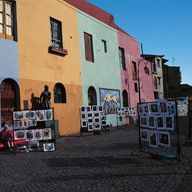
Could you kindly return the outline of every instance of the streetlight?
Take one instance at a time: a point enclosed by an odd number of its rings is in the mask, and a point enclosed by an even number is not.
[[[143,58],[141,58],[138,62],[138,75],[137,73],[138,79],[138,87],[139,101],[139,105],[136,106],[138,106],[140,106],[141,102],[141,95],[140,80],[140,65],[143,61],[145,65],[144,70],[144,72],[149,75],[149,70],[146,65],[148,62],[145,62],[147,61]],[[140,152],[142,151],[141,146],[142,142],[141,141],[140,126],[140,118],[139,111],[139,107],[138,108],[138,118],[139,132],[139,144]]]
[[[141,94],[140,79],[140,65],[143,61],[145,65],[144,69],[144,72],[149,75],[149,70],[147,66],[146,65],[148,62],[143,58],[141,58],[138,62],[138,87],[139,101],[139,105],[141,102]]]

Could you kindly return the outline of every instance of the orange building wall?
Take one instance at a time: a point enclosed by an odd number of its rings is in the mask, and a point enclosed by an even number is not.
[[[80,53],[78,32],[77,15],[76,10],[66,3],[59,0],[32,0],[34,1],[18,0],[17,5],[18,40],[19,64],[20,89],[21,103],[21,108],[23,108],[23,100],[28,100],[30,107],[31,94],[34,93],[34,96],[39,97],[44,88],[44,85],[47,84],[52,95],[51,103],[51,107],[54,107],[55,115],[55,119],[59,119],[59,130],[61,135],[76,133],[80,131],[79,118],[79,107],[82,103],[82,89],[80,73]],[[50,23],[50,16],[62,22],[63,48],[68,50],[68,54],[64,57],[48,53],[48,48],[50,45],[51,38]],[[65,86],[67,100],[67,104],[54,104],[54,97],[53,93],[54,85],[59,82]]]

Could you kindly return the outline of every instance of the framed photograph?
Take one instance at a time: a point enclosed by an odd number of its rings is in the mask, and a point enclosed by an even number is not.
[[[45,119],[48,120],[53,120],[53,109],[49,109],[45,110]]]
[[[13,112],[13,119],[16,120],[23,120],[24,119],[24,115],[22,111],[17,111]]]
[[[87,115],[88,120],[89,118],[93,118],[93,113],[92,112],[88,112]]]
[[[80,108],[80,112],[86,112],[86,107],[85,106],[81,106]]]
[[[52,139],[52,135],[51,128],[46,128],[42,130],[42,139],[44,140],[48,140]]]
[[[93,119],[91,118],[89,118],[87,122],[89,123],[87,124],[93,124]]]
[[[46,120],[45,115],[45,111],[43,110],[37,110],[36,113],[36,120],[39,121],[45,121]]]
[[[164,115],[157,115],[156,117],[156,121],[157,129],[165,129],[164,119]]]
[[[101,124],[99,123],[95,123],[93,127],[95,131],[96,130],[100,130],[101,128]]]
[[[86,109],[87,112],[91,112],[92,111],[92,107],[91,106],[87,106]]]
[[[103,106],[99,105],[98,108],[99,112],[103,112]]]
[[[100,118],[94,118],[94,122],[96,123],[100,123]]]
[[[176,108],[175,101],[168,101],[168,113],[171,114],[176,114]]]
[[[86,120],[87,118],[87,114],[85,113],[81,113],[81,118],[82,120]]]
[[[140,116],[140,126],[143,127],[147,127],[148,125],[148,117],[146,116]]]
[[[37,121],[35,120],[26,120],[28,121],[24,121],[24,123],[26,126],[27,127],[37,126]]]
[[[150,105],[150,112],[153,114],[158,114],[159,112],[159,107],[158,103],[152,103],[148,104]]]
[[[144,104],[144,113],[147,114],[149,113],[149,105],[148,104]],[[132,110],[132,109],[131,108],[131,110]]]
[[[117,107],[116,109],[117,113],[121,113],[122,112],[121,107]]]
[[[149,147],[158,147],[157,133],[157,131],[154,131],[150,130],[149,132],[148,130],[149,136]]]
[[[44,152],[48,152],[56,150],[55,149],[55,144],[53,143],[44,143],[43,146]]]
[[[88,122],[86,120],[82,120],[81,123],[81,127],[87,127]]]
[[[117,107],[121,107],[120,94],[120,90],[111,89],[101,88],[99,89],[100,97],[100,103],[102,107],[103,105],[103,110],[105,113],[106,114],[114,114],[116,113],[116,109]]]
[[[148,134],[148,130],[146,129],[140,129],[140,136],[142,141],[149,141]]]
[[[165,128],[169,130],[174,130],[175,125],[174,122],[174,115],[167,115],[169,116],[165,116]]]
[[[149,115],[148,118],[148,127],[151,128],[156,128],[156,126],[155,115]]]
[[[99,110],[98,111],[98,106],[97,105],[93,105],[92,108],[93,113],[94,112],[98,112]]]
[[[42,134],[42,129],[35,129],[34,132],[34,139],[37,140],[42,140],[43,139]]]
[[[25,127],[24,121],[18,120],[19,121],[14,121],[14,130],[18,129],[22,129],[27,128],[27,124]]]
[[[32,130],[26,130],[25,134],[26,132],[26,140],[29,141],[34,140],[34,131]]]
[[[94,130],[93,124],[88,124],[88,131],[90,131],[90,132]]]
[[[17,130],[15,131],[14,132],[14,139],[17,140],[25,140],[26,138],[25,130]]]
[[[23,111],[25,121],[26,120],[35,120],[36,119],[36,115],[35,111],[30,111],[32,110],[28,111]]]
[[[93,115],[96,119],[98,117],[99,118],[100,117],[100,113],[98,112],[94,112]]]
[[[168,107],[167,102],[159,102],[159,106],[160,110],[159,108],[160,113],[168,113]]]
[[[158,132],[158,142],[160,146],[170,147],[171,146],[170,143],[170,133],[168,132]]]

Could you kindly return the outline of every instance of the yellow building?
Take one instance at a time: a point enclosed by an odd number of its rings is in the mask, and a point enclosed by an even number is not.
[[[41,93],[44,89],[44,85],[48,85],[51,93],[51,105],[54,109],[55,115],[55,119],[58,120],[60,135],[64,135],[76,133],[80,131],[79,116],[79,108],[82,102],[82,92],[80,68],[80,51],[78,33],[78,25],[77,12],[72,6],[61,0],[34,0],[30,1],[26,0],[20,0],[16,2],[17,4],[17,23],[18,45],[18,63],[21,110],[26,108],[31,109],[34,99],[40,96]]]

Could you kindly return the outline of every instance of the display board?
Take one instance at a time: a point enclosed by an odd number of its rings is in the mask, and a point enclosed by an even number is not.
[[[178,157],[178,153],[180,152],[180,148],[178,148],[179,144],[179,135],[177,123],[177,114],[176,101],[172,100],[173,101],[161,100],[157,100],[153,102],[146,102],[138,104],[139,131],[139,143],[141,151],[150,153],[156,155],[170,158],[174,158]]]
[[[46,121],[54,121],[54,110],[52,109],[48,109],[44,110],[30,110],[14,111],[13,114],[14,129],[13,127],[14,133],[14,140],[27,140],[25,141],[29,144],[34,142],[35,141],[40,142],[40,141],[44,143],[49,142],[49,143],[54,140],[55,142],[55,128],[53,127],[47,127],[44,125]]]
[[[92,106],[81,106],[80,109],[80,118],[81,128],[86,128],[88,132],[97,131],[101,130],[102,127],[106,126],[106,117],[103,111],[103,107],[102,106],[94,105]]]

